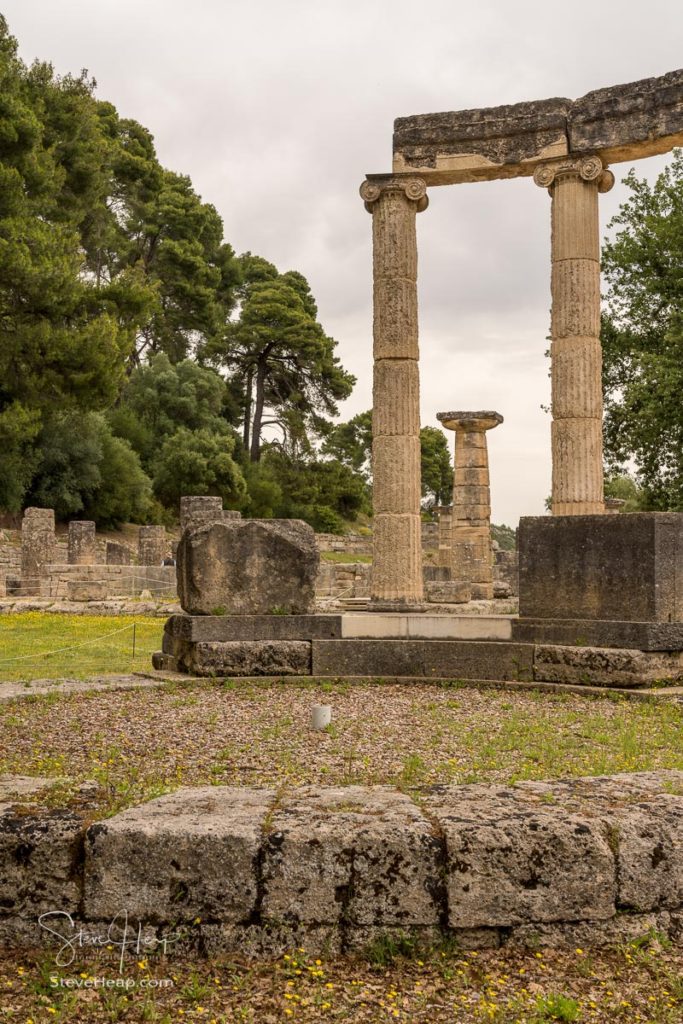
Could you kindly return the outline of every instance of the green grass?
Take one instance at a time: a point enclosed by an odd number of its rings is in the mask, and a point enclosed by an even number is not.
[[[372,556],[368,555],[333,551],[323,551],[321,554],[321,560],[325,562],[340,564],[348,564],[355,563],[372,564]]]
[[[78,679],[104,674],[125,674],[135,668],[150,668],[151,652],[160,648],[164,620],[159,618],[126,616],[63,615],[31,612],[17,615],[0,615],[0,682],[63,677]],[[135,623],[135,654],[133,659],[133,627]]]

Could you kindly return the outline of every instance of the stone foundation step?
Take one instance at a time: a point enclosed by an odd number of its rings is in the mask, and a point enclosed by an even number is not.
[[[347,638],[339,640],[318,640],[311,643],[311,675],[321,677],[343,676],[451,678],[469,680],[477,679],[514,680],[529,681],[533,679],[534,645],[517,644],[507,641],[475,641],[451,639],[358,639]]]
[[[336,954],[362,948],[380,936],[405,935],[436,944],[449,938],[465,949],[501,946],[594,946],[632,939],[655,930],[683,942],[683,772],[661,771],[546,782],[519,782],[512,786],[478,784],[425,787],[412,796],[390,786],[288,787],[281,794],[272,789],[211,786],[184,788],[91,824],[80,811],[34,808],[25,799],[45,780],[0,778],[0,931],[4,941],[31,947],[48,940],[55,950],[80,929],[90,944],[105,944],[126,910],[126,926],[154,948],[168,935],[172,956],[194,948],[209,954],[276,955],[294,947]],[[48,914],[50,929],[38,919]]]

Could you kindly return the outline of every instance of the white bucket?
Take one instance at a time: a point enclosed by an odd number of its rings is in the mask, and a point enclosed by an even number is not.
[[[330,705],[313,705],[311,709],[311,727],[317,731],[322,731],[331,723],[332,713],[332,709]]]

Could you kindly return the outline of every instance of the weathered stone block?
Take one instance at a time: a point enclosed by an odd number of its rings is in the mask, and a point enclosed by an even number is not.
[[[195,528],[214,521],[219,521],[223,519],[223,503],[222,498],[215,496],[181,496],[180,501],[180,525],[181,533],[188,528]]]
[[[311,645],[309,641],[278,640],[274,641],[239,641],[190,643],[182,653],[176,654],[179,664],[192,673],[200,675],[227,675],[242,676],[309,675],[311,671]]]
[[[665,681],[672,683],[683,681],[683,653],[647,652],[609,648],[552,645],[535,647],[533,677],[537,681],[605,686],[632,687],[646,686]]]
[[[618,906],[626,910],[647,911],[665,908],[677,909],[683,905],[683,777],[680,778],[678,794],[664,793],[653,800],[636,807],[630,806],[618,809],[610,816],[609,823],[617,848]]]
[[[192,642],[216,642],[258,640],[290,640],[333,639],[341,637],[341,615],[330,614],[294,615],[195,616],[179,614],[171,616],[165,623],[165,634]]]
[[[2,803],[0,807],[0,917],[36,918],[40,914],[60,911],[75,914],[79,906],[83,839],[83,820],[77,815],[68,811],[30,811],[25,808],[16,809],[11,803]]]
[[[66,585],[66,596],[68,601],[98,601],[106,599],[108,595],[109,588],[106,582],[99,580],[90,581],[86,580],[67,580]]]
[[[108,920],[125,908],[132,920],[150,922],[192,921],[197,917],[231,922],[246,922],[256,908],[257,892],[256,864],[263,824],[276,796],[272,790],[208,786],[194,789],[184,788],[91,826],[86,837],[84,910],[87,918]]]
[[[568,114],[568,129],[570,149],[574,153],[599,154],[609,162],[627,161],[666,152],[675,146],[683,144],[683,69],[658,77],[592,91],[572,104]]]
[[[106,564],[111,565],[129,565],[133,563],[133,551],[125,544],[111,541],[107,541],[106,546]]]
[[[319,559],[314,533],[310,526],[298,520],[232,520],[212,523],[184,533],[178,548],[177,572],[180,603],[185,611],[194,615],[242,615],[278,613],[307,613],[312,606]]]
[[[458,604],[470,602],[471,598],[472,588],[468,582],[456,581],[450,581],[431,581],[426,583],[425,590],[426,600],[432,603]]]
[[[616,879],[614,858],[600,821],[553,806],[533,803],[512,789],[500,786],[435,787],[435,792],[424,801],[425,810],[437,821],[446,836],[449,925],[455,928],[506,927],[535,922],[605,919],[615,915]]]
[[[537,160],[567,155],[566,118],[572,102],[567,99],[550,99],[488,108],[420,115],[398,118],[394,123],[393,148],[394,156],[393,171],[414,171],[423,175],[429,184],[442,184],[510,177],[532,173]]]
[[[71,521],[68,526],[68,564],[88,565],[97,563],[96,523],[91,521]]]
[[[500,642],[448,640],[345,639],[340,641],[312,641],[313,655],[312,674],[316,676],[398,676],[504,680],[531,679],[533,671],[533,646]]]
[[[304,787],[287,797],[275,812],[267,832],[262,872],[264,893],[262,905],[262,920],[295,924],[340,926],[347,935],[365,927],[437,927],[439,920],[440,863],[442,847],[431,826],[410,798],[389,787],[352,786],[333,788]]]
[[[683,619],[683,513],[637,513],[614,516],[564,516],[521,518],[519,532],[520,574],[520,616],[539,619],[569,619],[676,622]]]
[[[672,651],[683,650],[683,623],[629,622],[606,620],[524,618],[512,620],[512,638],[517,641],[542,645],[572,645],[585,647],[616,648],[638,651]]]
[[[149,525],[140,527],[138,538],[138,561],[140,565],[153,566],[161,566],[169,551],[170,545],[164,526]]]

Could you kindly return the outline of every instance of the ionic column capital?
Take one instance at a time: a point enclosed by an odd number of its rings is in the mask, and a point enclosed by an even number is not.
[[[417,213],[425,210],[429,203],[426,184],[423,178],[412,175],[370,175],[360,186],[360,195],[364,201],[365,209],[371,213],[373,206],[382,195],[393,192],[403,193],[408,200],[416,203]]]
[[[587,157],[568,157],[543,163],[536,167],[533,177],[535,183],[540,187],[550,189],[558,178],[569,176],[580,177],[583,181],[596,183],[598,191],[602,193],[608,192],[613,186],[615,181],[613,173],[606,167],[597,155]]]

